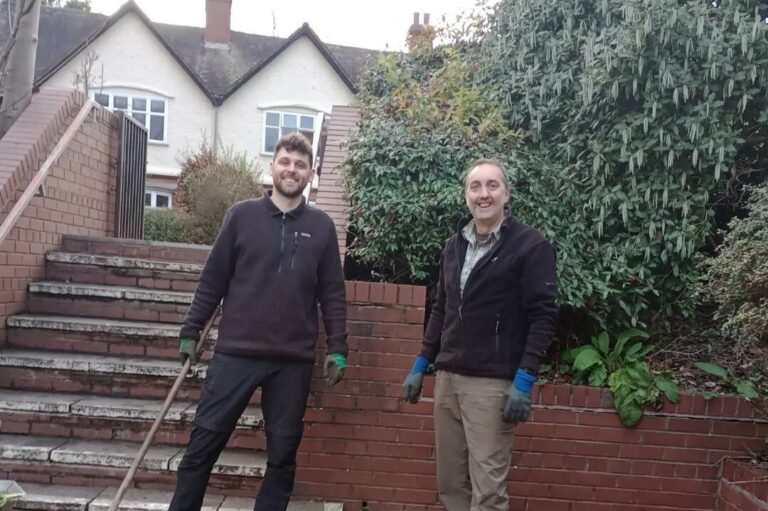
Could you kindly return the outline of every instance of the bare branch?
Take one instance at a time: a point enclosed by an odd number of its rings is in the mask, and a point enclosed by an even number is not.
[[[15,44],[17,35],[21,20],[24,16],[28,15],[34,5],[35,2],[41,0],[16,0],[20,3],[17,9],[18,15],[15,16],[9,38],[0,54],[0,79],[4,74],[7,61],[12,49]]]

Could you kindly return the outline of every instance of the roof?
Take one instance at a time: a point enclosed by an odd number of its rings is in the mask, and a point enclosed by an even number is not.
[[[111,16],[65,8],[41,7],[39,38],[34,85],[38,87],[76,56],[85,46],[97,38],[129,12],[135,12],[144,23],[214,104],[220,104],[300,37],[308,37],[349,88],[354,92],[357,78],[366,65],[375,59],[379,52],[375,50],[324,44],[306,22],[288,38],[273,37],[232,31],[229,51],[207,48],[204,43],[204,28],[155,23],[148,18],[133,0],[128,0],[116,13]],[[9,32],[7,16],[0,15],[0,44]]]

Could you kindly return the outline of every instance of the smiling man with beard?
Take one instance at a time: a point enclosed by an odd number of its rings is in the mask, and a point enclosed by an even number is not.
[[[557,295],[555,253],[548,241],[533,228],[517,221],[506,209],[510,196],[509,182],[503,165],[494,159],[479,159],[467,172],[464,185],[465,201],[470,214],[461,220],[458,229],[442,253],[436,299],[424,337],[422,349],[404,383],[404,400],[416,403],[420,398],[424,373],[433,362],[437,370],[434,401],[434,424],[436,436],[437,482],[439,496],[447,511],[506,511],[508,507],[507,479],[515,424],[528,419],[531,406],[531,391],[540,364],[554,335],[557,313]]]
[[[293,489],[297,454],[303,431],[303,418],[310,387],[317,334],[317,303],[321,309],[327,340],[324,374],[330,387],[341,381],[346,364],[347,344],[345,288],[334,223],[325,213],[306,205],[302,193],[314,175],[311,146],[305,137],[294,132],[279,139],[269,168],[273,179],[273,196],[239,202],[229,210],[201,274],[200,281],[180,333],[180,356],[182,364],[189,358],[197,362],[197,347],[202,329],[223,298],[222,315],[213,359],[208,368],[188,447],[179,466],[176,491],[169,509],[175,511],[197,511],[201,508],[211,471],[254,392],[260,386],[267,447],[267,469],[256,500],[254,511],[286,510]]]

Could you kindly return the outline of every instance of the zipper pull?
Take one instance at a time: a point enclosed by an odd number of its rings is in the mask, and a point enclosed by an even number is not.
[[[458,309],[460,321],[461,320],[463,319],[462,312],[462,305],[459,305]]]

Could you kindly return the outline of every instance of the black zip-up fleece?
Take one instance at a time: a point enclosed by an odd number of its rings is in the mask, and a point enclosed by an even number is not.
[[[239,202],[227,212],[221,229],[204,266],[198,286],[180,332],[180,337],[198,340],[202,329],[220,301],[224,299],[215,352],[288,361],[313,361],[318,331],[317,304],[321,307],[329,353],[347,354],[346,305],[345,287],[334,224],[327,214],[302,202],[297,208],[287,213],[281,212],[269,197]]]
[[[554,336],[558,310],[557,305],[556,262],[554,249],[539,232],[507,215],[501,225],[500,238],[488,253],[476,264],[466,281],[463,297],[460,288],[460,276],[468,245],[460,230],[472,219],[469,215],[460,222],[458,231],[449,241],[441,256],[437,296],[426,331],[421,354],[439,369],[466,375],[512,379],[519,366],[535,374]]]

